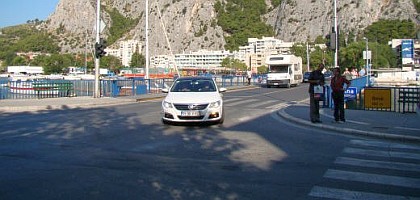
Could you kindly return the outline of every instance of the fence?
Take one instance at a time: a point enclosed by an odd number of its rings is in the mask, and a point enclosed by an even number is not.
[[[364,77],[357,79],[353,79],[350,86],[356,88],[357,92],[355,99],[346,99],[346,107],[349,109],[357,109],[366,110],[385,111],[405,113],[413,113],[417,112],[417,107],[419,106],[420,98],[420,87],[410,86],[399,87],[393,86],[383,86],[367,87],[366,84],[367,79]],[[331,96],[331,89],[328,84],[326,87],[326,99],[323,103],[324,107],[333,107],[333,102]]]
[[[410,86],[402,87],[394,87],[391,86],[387,87],[366,87],[363,92],[359,93],[358,98],[354,100],[348,101],[346,103],[349,109],[359,109],[381,111],[387,111],[405,113],[413,113],[417,112],[417,107],[420,101],[420,87],[408,87]]]
[[[39,80],[17,81],[10,81],[7,79],[0,79],[0,99],[22,99],[45,98],[71,97],[76,96],[93,96],[95,88],[95,80]],[[173,84],[174,79],[154,79],[134,78],[132,79],[100,80],[100,88],[101,96],[106,97],[134,96],[143,94],[154,93],[160,93],[161,89],[169,87]],[[219,87],[229,87],[243,85],[247,83],[246,77],[242,76],[214,76],[213,78]]]

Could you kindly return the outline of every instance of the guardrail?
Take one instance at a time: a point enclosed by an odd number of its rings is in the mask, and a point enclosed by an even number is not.
[[[0,99],[22,99],[45,98],[71,97],[76,96],[93,96],[94,92],[95,84],[94,80],[39,80],[17,81],[10,81],[6,79],[2,79],[0,82]],[[160,93],[162,88],[166,88],[171,86],[175,79],[167,79],[169,78],[156,79],[132,78],[130,79],[100,80],[100,91],[102,97],[110,97],[133,96],[151,93]],[[245,76],[213,76],[213,78],[219,87],[230,87],[243,85],[247,84],[247,80]]]

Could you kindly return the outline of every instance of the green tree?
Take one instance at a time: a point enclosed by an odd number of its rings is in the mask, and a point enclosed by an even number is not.
[[[382,44],[386,44],[393,39],[410,39],[415,38],[416,32],[416,28],[414,23],[410,20],[380,20],[373,23],[365,29],[365,37],[367,37],[369,41],[376,42]]]
[[[113,56],[112,56],[105,56],[101,58],[100,63],[101,68],[105,68],[111,70],[109,71],[118,72],[122,67],[121,61],[117,57]]]
[[[64,73],[69,66],[71,66],[72,61],[71,60],[69,56],[62,55],[58,54],[53,54],[50,56],[46,56],[44,60],[43,67],[45,75],[46,74],[59,74]]]
[[[16,56],[12,61],[12,65],[16,66],[23,65],[28,65],[28,63],[26,59],[24,57],[20,56]]]
[[[145,57],[141,54],[140,54],[137,52],[135,52],[132,56],[130,64],[131,67],[144,67],[146,62],[146,61]]]
[[[260,75],[261,74],[267,73],[268,69],[268,67],[264,65],[263,66],[259,66],[257,69],[257,71]]]
[[[274,31],[272,27],[266,24],[261,20],[261,16],[266,13],[266,5],[264,0],[229,0],[222,3],[221,1],[217,1],[214,7],[217,13],[217,24],[222,27],[223,31],[226,33],[224,37],[226,42],[225,49],[233,51],[234,50],[238,50],[239,46],[243,46],[247,44],[249,38],[260,38],[263,36],[270,36],[274,35]]]

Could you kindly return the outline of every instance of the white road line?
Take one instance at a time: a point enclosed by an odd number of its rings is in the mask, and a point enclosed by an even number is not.
[[[405,177],[394,176],[374,174],[368,173],[354,172],[338,170],[328,169],[324,176],[326,178],[336,179],[340,180],[349,181],[356,181],[360,182],[377,184],[384,185],[388,185],[402,187],[420,189],[420,179]]]
[[[389,151],[369,150],[353,148],[345,148],[343,151],[344,153],[361,155],[368,156],[376,156],[390,158],[400,158],[411,159],[420,160],[420,154],[411,153],[405,152]]]
[[[372,200],[404,200],[409,199],[420,200],[420,198],[404,196],[392,195],[373,193],[357,191],[352,191],[348,190],[331,188],[315,186],[315,188],[314,186],[309,194],[309,196],[316,197],[324,199],[325,198],[333,199],[348,200],[363,200],[367,199]]]
[[[266,100],[268,101],[263,101],[258,103],[254,103],[247,106],[247,107],[252,108],[254,108],[267,104],[271,105],[272,104],[275,102],[278,102],[278,100]]]
[[[284,103],[280,103],[272,106],[267,107],[267,109],[279,109],[285,107],[287,107],[287,104],[283,102]]]
[[[407,130],[414,131],[419,131],[420,133],[420,129],[418,128],[403,127],[394,127],[397,129]]]
[[[384,169],[398,170],[403,171],[407,171],[420,172],[420,165],[411,163],[394,162],[382,161],[368,160],[360,159],[345,157],[337,157],[334,163],[337,164],[354,166],[363,167],[377,168]]]
[[[244,98],[230,98],[228,99],[224,99],[223,102],[224,102],[227,103],[225,102],[237,101],[242,99]]]
[[[257,101],[260,101],[257,99],[246,99],[248,100],[239,101],[231,103],[226,104],[226,106],[235,106],[241,104],[245,104]]]
[[[351,140],[350,143],[355,145],[371,147],[380,147],[388,149],[392,148],[393,149],[398,148],[402,149],[419,150],[420,152],[420,146],[409,145],[407,144],[402,144],[387,142],[375,141],[357,140]]]

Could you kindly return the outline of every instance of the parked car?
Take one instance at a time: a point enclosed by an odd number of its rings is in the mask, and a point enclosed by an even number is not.
[[[303,76],[303,80],[304,84],[306,82],[308,82],[309,77],[311,73],[312,72],[304,72]]]
[[[173,122],[212,122],[221,124],[224,122],[223,101],[221,93],[226,91],[226,88],[218,88],[214,80],[209,77],[182,77],[177,79],[169,89],[164,89],[161,91],[168,94],[162,102],[162,107],[163,111],[162,122],[166,124]]]

